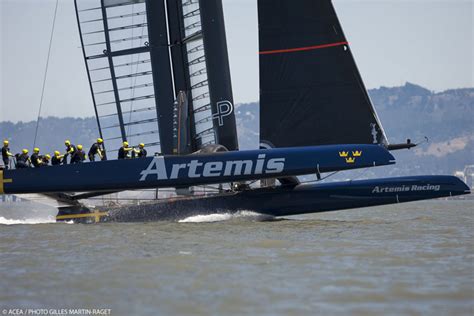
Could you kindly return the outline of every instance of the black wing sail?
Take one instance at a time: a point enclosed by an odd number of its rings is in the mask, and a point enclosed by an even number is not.
[[[238,145],[229,66],[222,4],[222,0],[166,0],[167,5],[171,52],[173,63],[173,73],[176,92],[183,91],[188,92],[188,100],[191,113],[190,118],[192,122],[192,150],[198,150],[209,144],[219,144],[224,146],[229,150],[238,150]]]
[[[280,0],[258,0],[260,57],[260,137],[262,146],[288,147],[333,144],[387,144],[386,137],[359,73],[333,6],[330,0],[296,0],[292,1]]]
[[[127,140],[132,146],[144,142],[151,153],[156,152],[172,153],[172,136],[173,94],[167,43],[167,38],[160,39],[166,32],[166,23],[159,23],[165,20],[165,5],[158,6],[159,2],[140,0],[95,0],[91,1],[75,0],[77,17],[93,100],[100,132],[110,153],[121,147],[121,142]]]
[[[218,143],[231,150],[238,150],[233,101],[221,0],[75,0],[78,23],[99,129],[109,149],[118,149],[122,141],[126,140],[133,145],[144,142],[152,153],[174,154],[173,124],[174,102],[180,91],[186,91],[189,104],[190,150],[198,150],[210,143]]]

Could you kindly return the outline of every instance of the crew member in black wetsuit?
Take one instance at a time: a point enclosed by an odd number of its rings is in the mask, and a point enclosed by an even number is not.
[[[67,164],[67,159],[68,155],[70,158],[70,162],[72,156],[76,150],[76,147],[68,140],[66,140],[65,143],[66,149],[66,153],[64,154],[64,158],[63,163],[66,164]]]
[[[41,167],[43,163],[42,158],[40,155],[40,149],[38,148],[34,148],[32,156],[31,155],[30,160],[32,164],[35,168],[37,168]]]
[[[14,156],[11,153],[9,147],[9,142],[8,140],[4,140],[2,150],[2,158],[5,169],[7,170],[9,169],[10,157]]]
[[[77,148],[71,156],[70,160],[70,164],[74,164],[81,163],[85,160],[85,153],[83,150],[83,146],[81,145],[77,145]]]
[[[147,152],[145,148],[145,144],[144,143],[140,143],[138,149],[134,149],[133,153],[134,157],[139,158],[146,158],[147,154]]]
[[[54,152],[54,157],[52,157],[52,161],[51,162],[53,166],[60,165],[62,164],[64,156],[60,154],[59,150]]]
[[[98,138],[96,142],[91,147],[88,153],[89,160],[92,162],[96,161],[95,160],[95,156],[97,155],[99,159],[103,161],[106,160],[105,151],[103,141],[103,139],[99,138]]]
[[[49,154],[45,154],[47,155],[42,156],[42,165],[40,166],[44,167],[49,166],[49,164],[51,160],[51,156]]]
[[[130,155],[133,150],[133,148],[129,147],[129,145],[127,141],[123,142],[123,146],[119,149],[118,155],[118,159],[129,159],[131,158]]]
[[[18,169],[25,168],[29,168],[31,162],[29,157],[28,154],[29,151],[27,149],[23,149],[21,154],[16,154],[16,168]]]

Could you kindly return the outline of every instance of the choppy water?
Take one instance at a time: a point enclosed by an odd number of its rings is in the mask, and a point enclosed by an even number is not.
[[[96,225],[46,224],[25,225],[49,220],[39,218],[16,222],[0,217],[0,279],[0,308],[111,308],[113,315],[316,315],[404,315],[473,315],[474,309],[474,203],[470,201],[432,201],[401,205],[304,216],[278,221],[243,212],[237,216],[223,215],[197,216],[178,223],[117,224],[113,223]]]

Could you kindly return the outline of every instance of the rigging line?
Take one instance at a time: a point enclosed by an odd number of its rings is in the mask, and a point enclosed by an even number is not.
[[[367,168],[363,168],[365,169],[360,169],[357,175],[356,175],[348,181],[351,183],[354,181],[359,179],[364,176],[368,174],[369,169]],[[375,167],[375,162],[374,165]]]
[[[326,176],[321,178],[322,179],[318,179],[303,181],[302,181],[298,184],[304,184],[317,183],[329,178],[339,173],[341,171],[335,171]],[[292,186],[294,185],[292,184],[287,184],[283,185],[282,183],[281,187]]]
[[[132,90],[131,94],[133,99],[135,96],[135,88],[137,80],[137,76],[136,78],[135,76]],[[134,102],[132,101],[130,105],[130,108],[129,121],[131,121],[133,112]],[[139,63],[141,55],[139,53],[137,57],[136,72],[138,72]],[[145,27],[144,26],[142,27],[141,36],[143,36]],[[128,129],[127,133],[129,134],[131,131],[131,126],[129,126]],[[146,14],[143,18],[143,23],[144,23],[146,19]],[[151,65],[150,66],[151,68]]]
[[[38,113],[35,132],[34,141],[33,147],[36,147],[36,144],[41,113],[43,102],[45,89],[48,70],[49,66],[49,62],[50,58],[54,32],[57,14],[57,12],[59,0],[56,0],[55,8],[52,26],[48,51],[47,58],[44,75],[41,95]]]
[[[134,56],[132,53],[130,56],[130,71],[131,75],[133,72],[133,68]],[[133,84],[134,78],[130,76],[130,85],[132,88],[132,99],[134,96],[134,82]],[[135,4],[132,4],[132,26],[135,22],[135,15],[134,17],[135,9]],[[133,108],[133,100],[130,105],[129,123],[131,120],[131,115]],[[127,135],[129,135],[131,131],[131,126],[129,126],[127,130]],[[135,41],[131,41],[130,45],[130,49],[132,49]],[[132,29],[132,38],[134,35],[134,29]],[[139,61],[137,58],[137,62]],[[138,57],[139,59],[139,54]]]
[[[312,181],[313,182],[319,182],[324,180],[328,178],[333,176],[334,175],[338,174],[341,171],[335,171],[326,176],[321,178],[320,180]],[[304,183],[309,183],[309,181],[305,182],[301,182]]]
[[[420,146],[418,145],[425,143],[429,143],[429,138],[426,136],[424,136],[424,140],[422,141],[417,142],[416,145],[416,146]]]

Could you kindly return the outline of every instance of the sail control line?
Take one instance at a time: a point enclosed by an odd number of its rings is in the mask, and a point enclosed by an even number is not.
[[[56,21],[59,0],[56,0],[55,8],[52,25],[49,44],[47,57],[44,74],[42,86],[42,90],[41,94],[40,101],[36,123],[36,127],[35,132],[33,147],[36,147],[36,144],[39,126],[43,102],[46,83],[49,66],[49,64],[51,53],[52,44]]]

